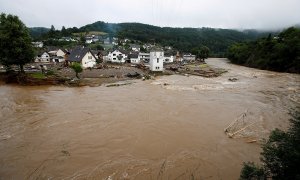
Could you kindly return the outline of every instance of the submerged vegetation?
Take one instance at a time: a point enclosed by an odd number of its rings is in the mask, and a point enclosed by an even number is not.
[[[272,37],[271,34],[265,38],[261,38],[255,41],[251,42],[238,43],[233,45],[229,48],[227,56],[230,60],[233,63],[247,66],[261,69],[277,71],[281,72],[285,72],[300,73],[300,29],[291,27],[286,30],[282,32],[277,36]]]

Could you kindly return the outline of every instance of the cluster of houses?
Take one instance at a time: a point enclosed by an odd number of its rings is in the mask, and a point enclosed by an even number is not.
[[[140,52],[140,46],[132,44],[130,46],[130,52],[122,49],[116,49],[105,51],[95,51],[90,49],[86,47],[76,47],[72,49],[68,50],[60,48],[49,47],[39,53],[35,60],[36,63],[62,63],[69,64],[75,62],[77,62],[81,64],[83,68],[90,68],[96,66],[97,62],[116,63],[124,63],[139,64],[143,63],[149,67],[151,71],[163,71],[163,65],[166,63],[171,63],[185,60],[186,61],[190,61],[195,60],[195,56],[191,54],[185,54],[181,57],[177,51],[176,55],[172,54],[172,51],[165,51],[160,48],[155,47],[151,47],[150,52],[146,53]]]

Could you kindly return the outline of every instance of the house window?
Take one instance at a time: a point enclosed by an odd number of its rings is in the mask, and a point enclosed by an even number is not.
[[[92,56],[88,56],[88,59],[92,59]]]
[[[157,63],[159,63],[159,58],[157,58]]]
[[[116,58],[113,58],[113,60],[116,60]]]
[[[113,56],[116,56],[116,54],[113,54]]]

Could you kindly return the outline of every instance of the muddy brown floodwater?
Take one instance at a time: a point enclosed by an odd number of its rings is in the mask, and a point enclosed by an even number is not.
[[[87,87],[73,88],[54,86],[29,87],[0,85],[0,179],[237,179],[241,168],[244,161],[259,161],[260,143],[247,143],[247,138],[228,138],[224,133],[224,128],[234,120],[238,115],[247,110],[253,119],[259,119],[256,130],[252,137],[258,140],[267,136],[271,129],[277,128],[287,129],[290,109],[299,106],[300,75],[263,71],[229,64],[225,59],[211,59],[207,60],[210,65],[227,69],[229,72],[217,78],[205,78],[193,76],[188,77],[176,75],[160,77],[152,81],[135,80],[131,85],[115,87]],[[227,80],[233,77],[237,78],[236,83]]]

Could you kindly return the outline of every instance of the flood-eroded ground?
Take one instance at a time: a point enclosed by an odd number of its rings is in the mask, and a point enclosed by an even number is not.
[[[270,130],[277,128],[286,128],[288,124],[289,110],[299,105],[300,75],[270,72],[252,69],[229,64],[223,59],[208,59],[208,64],[218,67],[228,69],[228,73],[216,78],[207,78],[192,76],[187,77],[178,75],[164,76],[152,81],[135,80],[134,83],[125,86],[111,87],[104,86],[72,88],[56,86],[25,87],[0,85],[0,179],[116,179],[237,179],[243,161],[259,161],[260,139],[267,136]],[[258,143],[248,143],[246,138],[228,138],[224,133],[224,129],[239,115],[247,110],[251,118],[258,121],[254,126],[256,131],[250,132],[251,137],[256,139]],[[238,78],[234,83],[227,80],[233,77]]]

